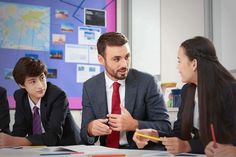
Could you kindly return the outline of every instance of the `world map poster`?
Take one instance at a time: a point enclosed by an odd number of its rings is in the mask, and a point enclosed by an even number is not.
[[[19,49],[30,50],[49,51],[50,45],[50,8],[48,7],[44,7],[32,5],[26,5],[22,4],[10,3],[0,2],[0,45],[1,48],[6,48]]]

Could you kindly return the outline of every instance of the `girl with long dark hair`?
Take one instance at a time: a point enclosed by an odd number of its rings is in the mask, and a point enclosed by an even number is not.
[[[204,153],[204,148],[212,139],[212,135],[210,125],[213,124],[217,142],[227,144],[233,144],[236,140],[235,134],[236,130],[235,122],[236,116],[234,113],[236,108],[236,80],[224,66],[218,60],[215,49],[211,41],[207,38],[199,36],[185,41],[181,44],[178,53],[178,64],[177,68],[181,76],[183,83],[187,83],[182,87],[181,98],[181,105],[179,109],[177,121],[174,123],[174,127],[172,133],[172,137],[161,138],[162,143],[168,151],[175,154],[185,152],[200,153]],[[139,148],[144,147],[147,143],[148,139],[135,135],[133,138]],[[136,130],[139,132],[146,134],[158,135],[158,132],[153,130]]]

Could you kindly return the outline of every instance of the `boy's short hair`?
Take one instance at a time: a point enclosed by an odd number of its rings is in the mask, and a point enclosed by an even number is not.
[[[26,77],[35,77],[41,75],[43,72],[46,76],[47,74],[47,68],[45,64],[41,61],[37,59],[35,59],[28,57],[23,57],[19,59],[14,68],[13,73],[14,80],[15,80],[17,84],[24,85],[24,84]]]

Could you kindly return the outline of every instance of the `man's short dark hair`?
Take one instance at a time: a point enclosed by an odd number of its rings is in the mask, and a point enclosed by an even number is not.
[[[14,68],[13,72],[13,76],[17,84],[24,85],[25,79],[27,77],[35,77],[41,75],[43,72],[46,76],[47,74],[47,68],[45,64],[43,64],[43,62],[37,59],[35,59],[28,57],[23,57],[19,59]]]
[[[128,40],[125,35],[121,34],[122,33],[112,32],[107,32],[109,33],[105,33],[100,36],[97,43],[97,48],[98,54],[102,55],[103,57],[105,56],[105,52],[106,46],[122,46],[128,42]]]

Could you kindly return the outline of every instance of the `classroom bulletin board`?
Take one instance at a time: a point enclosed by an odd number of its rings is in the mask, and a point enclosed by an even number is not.
[[[0,86],[7,88],[8,99],[10,108],[15,108],[15,102],[13,96],[15,90],[19,89],[12,76],[12,71],[18,59],[25,56],[28,56],[42,60],[47,65],[48,69],[47,81],[51,82],[65,91],[68,97],[71,109],[81,109],[82,94],[83,82],[104,70],[103,67],[98,63],[96,45],[97,40],[102,33],[107,32],[116,31],[116,0],[42,0],[38,1],[26,0],[0,0],[0,82]]]

